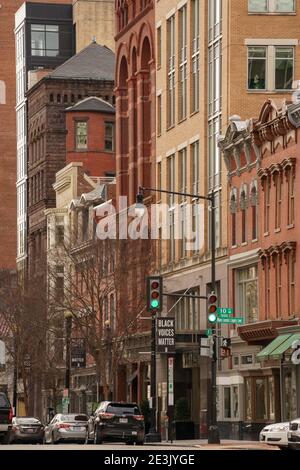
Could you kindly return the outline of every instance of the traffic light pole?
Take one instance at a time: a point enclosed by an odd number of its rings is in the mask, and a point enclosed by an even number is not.
[[[143,191],[147,191],[161,193],[177,195],[186,197],[190,197],[194,199],[199,199],[209,201],[211,210],[210,225],[211,262],[211,287],[212,291],[215,291],[216,285],[216,264],[215,223],[215,195],[213,190],[211,194],[205,196],[186,193],[152,188],[140,187],[139,188],[139,193],[137,196],[137,203],[141,203],[143,200]],[[213,352],[211,362],[211,393],[208,395],[212,398],[209,403],[209,418],[208,439],[208,443],[213,444],[220,444],[219,429],[217,423],[217,385],[216,381],[217,373],[217,345],[216,324],[213,329],[213,333],[212,337],[213,343]],[[156,383],[156,372],[155,374],[155,385]],[[154,328],[154,336],[155,334],[155,326]],[[151,388],[153,382],[151,380]]]
[[[145,437],[145,442],[161,442],[161,435],[157,431],[156,408],[156,314],[152,313],[151,339],[151,403],[151,420],[149,432]]]

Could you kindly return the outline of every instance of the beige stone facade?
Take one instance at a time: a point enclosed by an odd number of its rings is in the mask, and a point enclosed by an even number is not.
[[[76,52],[78,52],[92,42],[93,38],[95,38],[98,44],[105,45],[114,51],[115,47],[115,43],[114,39],[115,31],[114,6],[114,0],[73,0],[73,22],[76,27]]]
[[[156,122],[157,188],[206,195],[214,191],[216,199],[217,292],[220,306],[229,307],[227,299],[227,222],[228,200],[227,172],[218,147],[218,136],[226,131],[230,116],[239,115],[243,119],[258,115],[264,100],[270,98],[279,102],[291,95],[292,82],[300,77],[299,18],[300,1],[284,2],[291,10],[277,12],[276,7],[280,2],[265,2],[270,10],[262,12],[252,11],[260,3],[246,0],[220,0],[216,1],[194,0],[171,1],[158,0],[155,7],[157,69],[156,74]],[[203,230],[204,244],[196,253],[183,251],[181,241],[162,241],[157,268],[164,277],[164,288],[166,292],[194,292],[205,296],[210,289],[209,214],[206,209],[204,220],[199,219],[197,230]],[[186,343],[177,347],[182,357],[177,363],[183,367],[177,378],[179,392],[187,395],[197,427],[204,436],[207,404],[204,397],[206,391],[202,381],[208,380],[201,373],[201,366],[191,368],[189,378],[185,377],[188,361],[186,352],[192,346]],[[177,334],[191,334],[202,332],[207,328],[206,301],[202,300],[192,305],[184,298],[174,306],[176,299],[169,299],[165,306],[165,312],[176,317]],[[242,401],[237,415],[233,421],[244,420]],[[181,377],[186,386],[190,380],[190,390],[184,392],[180,387]],[[178,196],[172,202],[184,205],[184,198]],[[170,203],[168,195],[161,195],[162,202]],[[229,364],[226,359],[219,367],[226,370]],[[222,403],[219,416],[226,421]],[[224,327],[223,335],[230,335],[228,327]],[[228,379],[219,378],[219,386]],[[164,370],[158,380],[164,381]],[[194,155],[196,142],[198,155]],[[195,171],[195,161],[199,165]]]

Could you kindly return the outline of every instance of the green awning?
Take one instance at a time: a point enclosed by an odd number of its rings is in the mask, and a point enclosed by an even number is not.
[[[276,349],[271,352],[270,356],[273,358],[279,357],[291,347],[294,341],[300,340],[300,333],[296,333],[298,334],[293,334],[288,337],[284,342],[279,345]]]
[[[261,351],[257,354],[257,359],[261,361],[263,360],[267,360],[272,353],[274,351],[281,345],[289,338],[294,335],[290,334],[282,334],[277,337],[267,346]]]

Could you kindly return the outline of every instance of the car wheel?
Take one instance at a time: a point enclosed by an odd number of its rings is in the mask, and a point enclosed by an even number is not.
[[[136,445],[140,446],[144,445],[144,441],[136,441]]]
[[[94,434],[94,444],[102,444],[102,440],[99,429],[98,427],[95,427]]]
[[[2,445],[6,445],[10,444],[11,435],[10,431],[7,431],[5,435],[4,435],[0,438],[0,442]]]

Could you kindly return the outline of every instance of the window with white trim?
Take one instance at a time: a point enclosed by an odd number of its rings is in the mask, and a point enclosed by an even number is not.
[[[257,265],[255,265],[235,270],[236,280],[236,299],[237,311],[241,312],[245,318],[245,323],[254,323],[258,321],[258,270]]]
[[[269,46],[248,46],[248,90],[282,91],[292,89],[292,86],[294,78],[294,46],[277,46],[271,45]]]
[[[200,94],[199,89],[199,65],[200,61],[199,54],[199,38],[200,32],[199,9],[199,0],[192,0],[192,25],[191,32],[192,30],[191,47],[191,66],[192,70],[191,81],[191,114],[199,110],[199,98]]]
[[[295,11],[295,0],[248,0],[248,12],[251,13],[294,13]]]
[[[167,129],[175,125],[175,15],[172,15],[167,22],[167,48],[168,70],[168,87],[167,85],[168,93],[167,119]]]
[[[180,121],[186,118],[187,112],[187,7],[185,4],[179,11],[179,45],[178,49],[179,57],[179,86],[178,101],[179,99],[178,108],[178,120]]]

